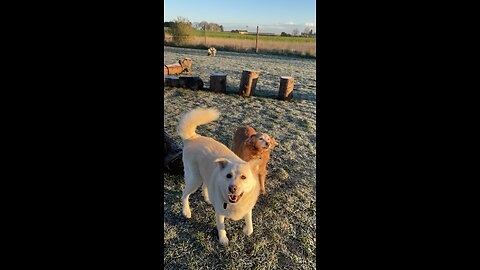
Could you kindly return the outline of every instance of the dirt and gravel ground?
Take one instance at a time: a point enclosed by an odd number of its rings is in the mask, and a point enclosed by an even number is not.
[[[230,243],[227,248],[222,247],[218,241],[213,207],[204,202],[200,190],[191,196],[192,218],[188,220],[181,215],[181,193],[184,187],[183,176],[164,174],[164,264],[166,269],[314,269],[316,265],[316,75],[316,60],[279,56],[249,54],[217,51],[217,57],[208,57],[205,50],[164,47],[164,64],[170,64],[186,57],[193,59],[192,75],[197,75],[205,82],[205,88],[209,88],[209,74],[216,72],[227,73],[227,94],[222,94],[176,88],[164,88],[164,117],[165,131],[169,134],[181,145],[180,139],[176,133],[175,128],[181,116],[186,112],[197,107],[216,107],[221,113],[220,118],[216,121],[198,128],[196,133],[214,138],[228,146],[237,127],[244,125],[250,125],[258,131],[267,133],[275,138],[281,145],[272,151],[272,156],[268,166],[269,174],[266,181],[267,195],[260,197],[253,211],[254,233],[248,237],[242,233],[243,221],[226,220],[226,228]],[[261,71],[257,84],[256,96],[244,98],[237,94],[243,68]],[[275,100],[281,76],[293,76],[295,80],[294,99],[289,102]]]

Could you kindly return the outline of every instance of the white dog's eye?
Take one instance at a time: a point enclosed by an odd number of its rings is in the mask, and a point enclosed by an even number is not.
[[[232,173],[231,175],[230,173],[225,176],[228,178],[232,178]]]
[[[246,176],[242,175],[241,178],[242,179],[246,179]]]

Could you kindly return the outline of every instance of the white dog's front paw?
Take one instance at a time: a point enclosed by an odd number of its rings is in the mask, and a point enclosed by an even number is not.
[[[225,236],[220,236],[219,238],[219,242],[224,246],[226,246],[224,247],[228,246],[229,242],[229,239]]]
[[[187,218],[191,218],[191,213],[190,209],[186,209],[184,208],[182,212],[185,217]]]
[[[218,236],[219,234],[219,242],[224,246],[228,246],[229,240],[226,235],[226,231],[224,230],[220,230]]]
[[[243,228],[243,232],[248,236],[250,236],[253,232],[253,227],[249,227],[245,226]]]

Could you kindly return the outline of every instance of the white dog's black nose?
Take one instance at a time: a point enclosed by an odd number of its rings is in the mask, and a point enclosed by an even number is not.
[[[235,185],[230,185],[229,188],[228,188],[231,193],[233,193],[237,190],[237,186]]]

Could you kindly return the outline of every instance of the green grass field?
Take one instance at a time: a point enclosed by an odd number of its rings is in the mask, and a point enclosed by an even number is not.
[[[219,32],[207,31],[206,33],[207,37],[218,38],[238,39],[245,40],[255,40],[257,35],[244,35],[236,33],[226,32]],[[258,36],[259,40],[281,41],[292,42],[308,42],[315,43],[317,38],[296,37],[274,36]],[[203,30],[194,30],[195,36],[204,37],[205,34]]]
[[[244,35],[236,33],[228,32],[222,32],[206,31],[207,38],[224,38],[228,39],[249,40],[255,40],[257,35]],[[273,36],[259,36],[259,40],[277,41],[286,42],[296,42],[315,43],[317,38],[297,37]],[[202,30],[194,30],[194,36],[199,37],[204,37],[206,33]],[[171,35],[170,29],[165,27],[165,34]]]

